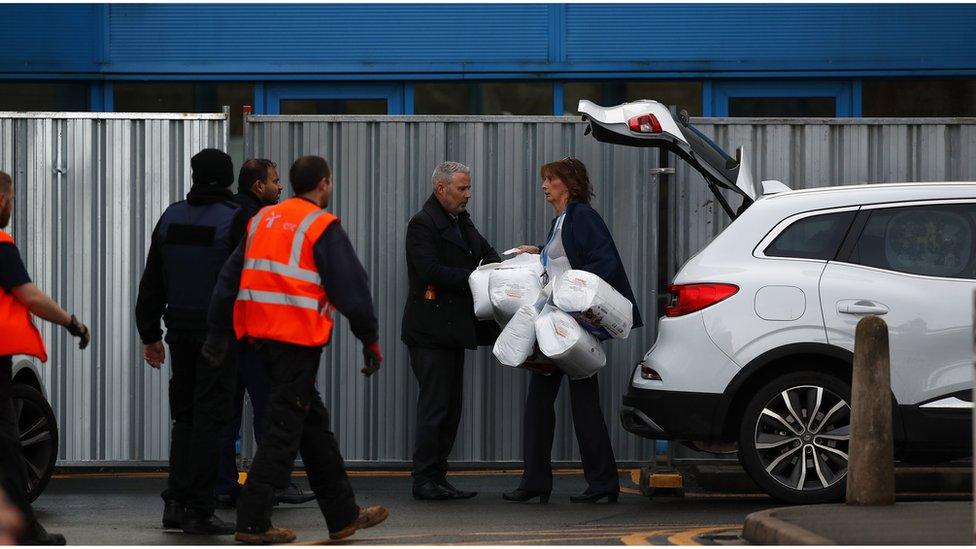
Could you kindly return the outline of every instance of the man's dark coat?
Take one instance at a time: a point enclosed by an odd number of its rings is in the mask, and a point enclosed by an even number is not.
[[[456,218],[464,237],[460,236],[453,220],[432,194],[421,209],[408,223],[405,246],[409,281],[409,292],[402,319],[401,341],[410,346],[433,348],[475,348],[479,345],[491,345],[499,333],[499,327],[492,321],[478,322],[474,315],[472,297],[468,284],[468,277],[478,265],[501,261],[499,255],[475,227],[468,212],[463,212]],[[433,286],[434,300],[425,299],[428,284]]]

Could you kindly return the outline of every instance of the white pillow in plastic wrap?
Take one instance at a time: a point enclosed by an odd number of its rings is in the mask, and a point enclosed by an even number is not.
[[[535,321],[539,314],[537,307],[533,305],[525,305],[520,308],[506,325],[496,340],[493,349],[493,354],[502,365],[517,367],[522,364],[533,354],[536,342]]]
[[[606,339],[611,338],[624,339],[628,337],[633,324],[633,306],[631,302],[598,276],[589,272],[580,270],[568,270],[561,278],[553,294],[553,302],[556,307],[572,316],[588,331],[599,338]]]
[[[493,307],[493,315],[500,326],[505,326],[521,306],[534,304],[543,288],[540,277],[535,270],[528,268],[509,268],[501,267],[489,272],[489,294],[491,303]]]
[[[536,339],[541,352],[552,360],[572,379],[582,379],[590,377],[606,364],[606,356],[597,339],[581,327],[571,315],[547,305],[535,321]]]
[[[493,317],[493,310],[489,293],[489,280],[491,271],[500,267],[501,263],[492,263],[478,267],[469,277],[468,282],[473,298],[474,310],[475,316],[480,320],[491,320]]]

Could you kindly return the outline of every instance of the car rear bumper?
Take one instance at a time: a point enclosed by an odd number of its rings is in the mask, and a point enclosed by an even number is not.
[[[700,393],[669,391],[636,388],[632,386],[623,397],[623,404],[620,411],[620,419],[623,426],[627,431],[646,438],[664,440],[710,441],[715,438],[715,433],[721,432],[721,426],[714,425],[714,413],[724,395],[717,393]]]

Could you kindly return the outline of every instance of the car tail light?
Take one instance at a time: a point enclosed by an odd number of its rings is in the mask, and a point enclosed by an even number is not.
[[[636,116],[629,119],[628,124],[631,131],[637,133],[662,133],[662,128],[656,116],[652,114],[645,114]]]
[[[662,381],[660,374],[655,370],[648,366],[641,363],[641,378],[647,380],[651,380]]]
[[[677,317],[701,310],[717,303],[737,293],[738,287],[732,284],[712,283],[701,283],[697,284],[670,285],[668,290],[671,295],[671,303],[665,307],[665,316],[670,317]]]

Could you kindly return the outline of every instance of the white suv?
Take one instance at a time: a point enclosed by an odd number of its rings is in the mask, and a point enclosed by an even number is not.
[[[648,438],[686,441],[698,449],[737,443],[740,463],[761,488],[779,499],[802,504],[842,499],[848,462],[850,388],[854,327],[864,315],[879,315],[889,327],[896,458],[916,462],[937,462],[971,454],[973,302],[976,285],[976,183],[917,183],[838,187],[793,191],[774,181],[755,186],[745,164],[732,159],[683,120],[676,123],[664,106],[647,100],[605,110],[584,100],[580,105],[597,139],[621,144],[666,147],[697,167],[709,182],[743,195],[743,207],[736,212],[723,203],[735,221],[679,270],[670,289],[671,301],[659,323],[657,340],[636,369],[620,412],[625,429]]]

